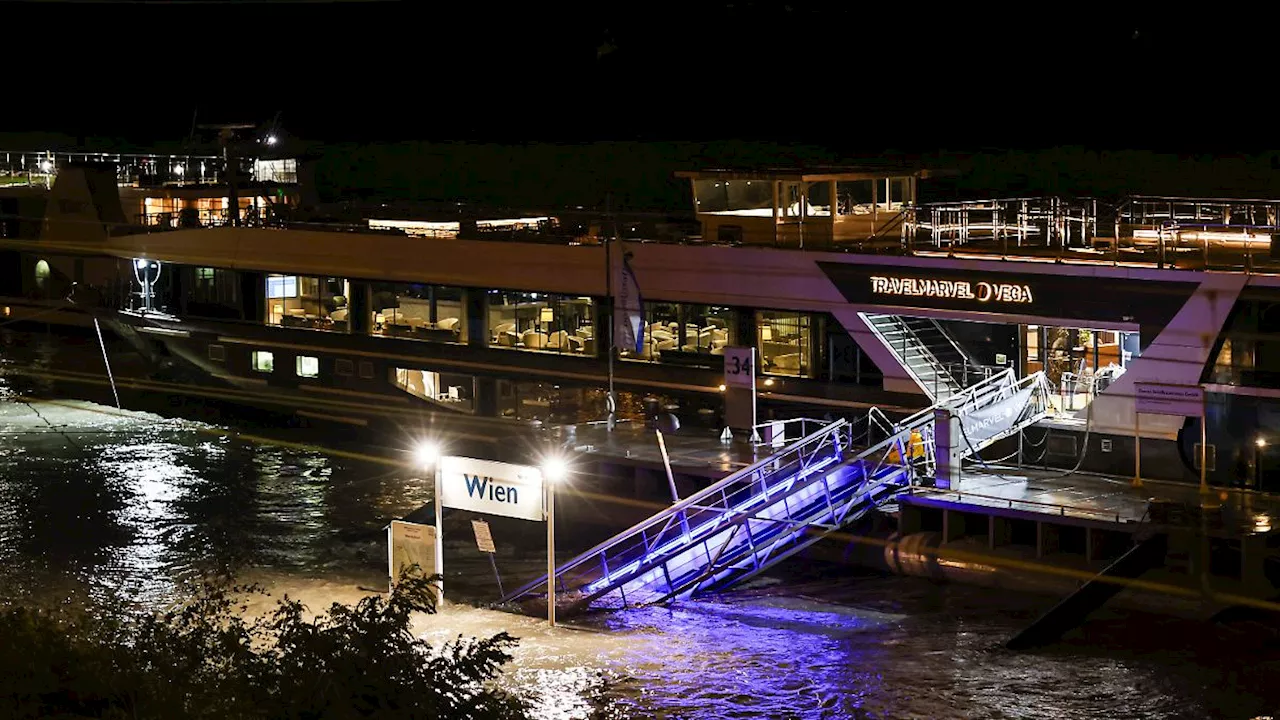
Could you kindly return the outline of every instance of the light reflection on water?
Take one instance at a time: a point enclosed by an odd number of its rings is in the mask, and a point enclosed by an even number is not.
[[[948,718],[1249,717],[1275,710],[1268,679],[1280,671],[1273,648],[1254,644],[1228,653],[1212,643],[1190,642],[1198,630],[1151,618],[1104,617],[1062,647],[1035,656],[1006,653],[998,645],[1045,607],[1045,601],[894,578],[809,578],[800,570],[797,585],[757,588],[710,601],[580,618],[573,628],[550,629],[543,620],[456,604],[419,621],[418,630],[435,642],[507,631],[522,639],[502,683],[532,693],[541,718],[644,717]],[[117,592],[158,604],[180,592],[183,582],[226,571],[297,597],[318,609],[333,601],[352,602],[385,582],[385,523],[419,508],[430,499],[428,483],[383,466],[231,441],[209,426],[139,414],[123,418],[63,405],[19,402],[8,378],[0,379],[0,596],[92,599]],[[496,595],[487,558],[476,551],[465,517],[445,528],[451,598],[487,602]],[[516,536],[516,526],[494,523],[499,565],[508,589],[541,571],[540,543]],[[6,346],[0,367],[14,357]],[[52,362],[45,347],[38,361]]]

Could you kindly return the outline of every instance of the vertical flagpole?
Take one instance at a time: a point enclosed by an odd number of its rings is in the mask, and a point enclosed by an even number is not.
[[[607,349],[608,357],[608,391],[607,406],[608,410],[607,427],[610,431],[614,430],[616,423],[616,399],[614,387],[614,359],[616,344],[615,338],[617,310],[615,302],[612,278],[611,246],[612,242],[610,238],[605,238],[606,280],[606,286],[611,313],[609,319],[609,345]]]

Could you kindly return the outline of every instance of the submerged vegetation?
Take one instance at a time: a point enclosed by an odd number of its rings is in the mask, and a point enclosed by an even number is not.
[[[336,603],[313,617],[302,604],[285,596],[262,617],[250,617],[244,600],[259,589],[207,585],[179,607],[160,613],[140,613],[122,603],[88,610],[15,606],[0,609],[0,716],[8,718],[230,718],[234,719],[457,718],[495,719],[527,717],[527,701],[495,687],[492,682],[517,641],[504,632],[486,639],[457,640],[435,648],[411,633],[413,615],[436,610],[429,578],[405,575],[391,596],[368,596],[352,606]]]

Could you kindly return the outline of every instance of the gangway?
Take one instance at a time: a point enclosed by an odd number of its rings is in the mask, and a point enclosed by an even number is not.
[[[902,459],[907,457],[912,430],[920,432],[925,444],[924,475],[933,474],[933,424],[937,409],[944,407],[957,417],[985,417],[1011,401],[1022,406],[1008,409],[1013,418],[997,432],[973,433],[979,440],[967,444],[961,453],[965,457],[1045,417],[1051,389],[1041,372],[1018,380],[1010,368],[890,427],[888,437],[857,453],[851,447],[853,437],[849,421],[842,419],[821,426],[768,457],[730,475],[561,565],[556,571],[557,596],[566,613],[592,606],[613,608],[660,603],[719,590],[748,579],[862,517],[909,486],[912,470]],[[502,598],[504,603],[524,601],[545,594],[547,580],[545,575]]]

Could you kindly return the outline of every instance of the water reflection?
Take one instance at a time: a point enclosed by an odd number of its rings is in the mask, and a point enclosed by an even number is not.
[[[533,694],[540,718],[641,717],[951,718],[1250,717],[1275,711],[1276,647],[1242,636],[1226,646],[1205,627],[1124,615],[1099,619],[1055,649],[1036,655],[1006,653],[999,644],[1046,607],[1046,600],[891,578],[856,576],[844,568],[827,578],[795,561],[788,582],[742,591],[711,601],[582,618],[578,629],[551,629],[541,620],[454,604],[417,627],[432,642],[508,631],[522,640],[502,683]],[[76,404],[28,401],[30,389],[1,374],[22,348],[4,345],[0,368],[0,595],[90,599],[106,592],[157,601],[180,591],[183,581],[224,572],[300,598],[312,607],[358,600],[365,588],[385,584],[385,524],[430,500],[429,482],[383,465],[234,441],[216,427],[135,413],[120,417]],[[488,558],[476,549],[465,513],[446,518],[446,568],[454,600],[492,600],[496,592]],[[509,588],[535,576],[544,568],[539,526],[494,520],[498,565]],[[32,361],[52,363],[75,346],[33,354]]]

